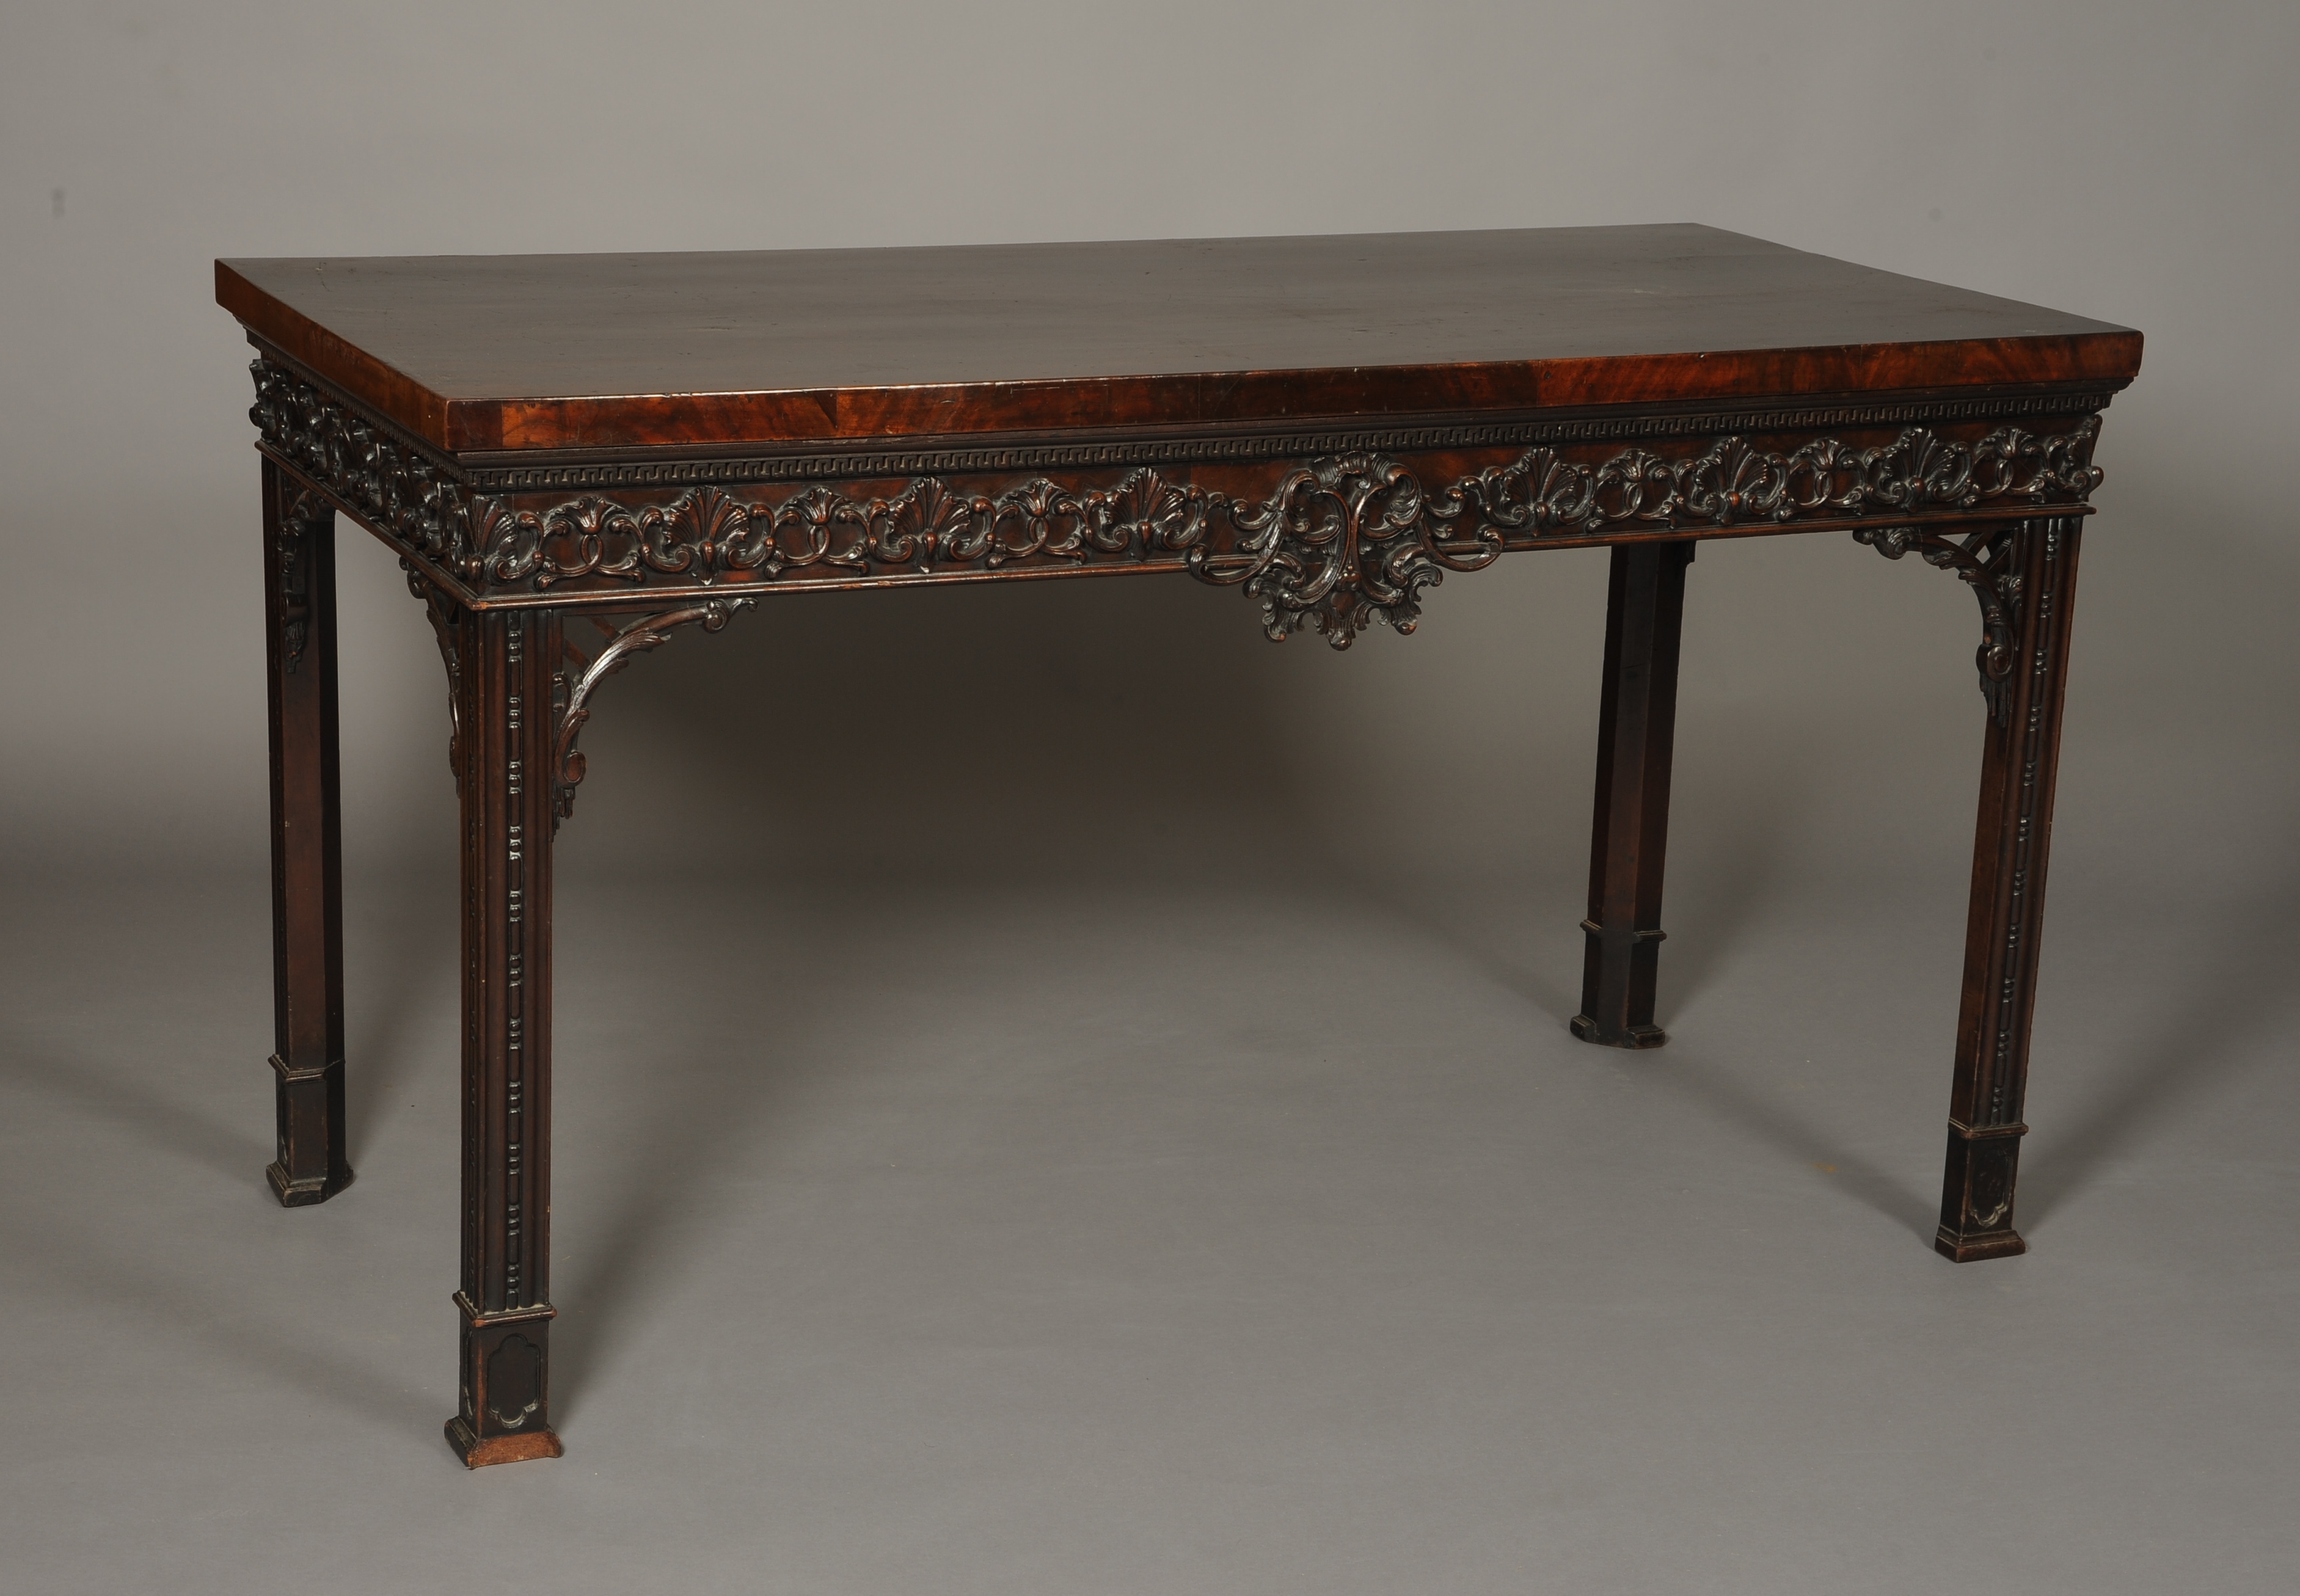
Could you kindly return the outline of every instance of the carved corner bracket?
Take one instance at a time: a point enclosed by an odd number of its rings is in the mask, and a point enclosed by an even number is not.
[[[1975,656],[1980,688],[1993,722],[2005,726],[2011,714],[2012,677],[2019,636],[2022,588],[2017,551],[2021,525],[2017,523],[1958,536],[1914,527],[1863,528],[1854,530],[1854,539],[1896,561],[1912,551],[1932,567],[1954,570],[1974,592],[1981,612],[1984,636]]]
[[[462,769],[461,759],[462,716],[461,673],[457,628],[459,607],[453,597],[428,580],[414,562],[404,556],[399,561],[411,594],[423,603],[448,679],[451,730],[448,760],[460,792]]]
[[[333,507],[323,495],[292,478],[283,478],[276,536],[281,632],[280,668],[284,674],[296,674],[308,646],[311,618],[311,582],[313,555],[312,538],[326,530],[333,515]]]
[[[603,619],[592,618],[604,637],[596,653],[586,659],[571,644],[563,644],[566,667],[554,672],[553,681],[553,764],[554,825],[571,817],[576,789],[588,772],[588,761],[574,745],[590,714],[590,698],[600,682],[625,668],[637,655],[662,646],[678,629],[696,625],[708,634],[721,630],[738,611],[751,607],[755,601],[746,597],[719,599],[646,616],[617,627]]]
[[[625,668],[636,655],[661,647],[676,631],[691,625],[711,633],[722,629],[737,612],[753,606],[754,599],[734,595],[647,615],[618,626],[603,618],[591,618],[604,640],[588,657],[562,637],[564,665],[553,675],[552,760],[554,824],[571,816],[576,788],[587,774],[587,760],[574,745],[590,713],[590,699],[600,682]],[[460,791],[462,780],[462,666],[458,639],[462,607],[412,561],[403,557],[400,562],[410,594],[423,603],[448,679],[451,725],[448,759]]]

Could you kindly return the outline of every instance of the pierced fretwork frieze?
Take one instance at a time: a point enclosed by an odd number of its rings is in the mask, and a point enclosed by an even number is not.
[[[338,496],[368,525],[445,569],[456,569],[462,559],[465,512],[463,490],[412,444],[368,422],[334,402],[325,392],[261,358],[251,364],[257,396],[248,414],[266,443],[296,470]]]
[[[996,568],[1036,558],[1076,562],[1179,554],[1201,540],[1210,497],[1144,468],[1108,488],[1067,489],[1039,478],[995,495],[961,490],[941,479],[921,478],[891,495],[854,498],[826,485],[808,486],[779,502],[745,502],[709,485],[683,494],[667,504],[632,506],[590,495],[545,508],[515,508],[492,497],[474,499],[470,526],[481,576],[490,586],[544,591],[571,579],[599,577],[641,584],[652,576],[682,578],[708,586],[737,574],[772,579],[816,569],[862,575]]]
[[[1288,472],[1266,495],[1236,495],[1144,467],[1106,487],[1069,487],[1038,478],[996,494],[964,491],[938,478],[918,478],[894,494],[857,497],[819,484],[777,500],[746,500],[708,485],[659,504],[626,505],[597,495],[540,508],[478,497],[470,514],[481,580],[491,588],[546,592],[568,581],[607,579],[637,586],[664,578],[707,586],[824,573],[858,578],[987,571],[1014,564],[1173,563],[1259,600],[1273,639],[1308,627],[1344,648],[1371,621],[1412,630],[1425,587],[1546,537],[1704,531],[1883,515],[1947,515],[1989,507],[2080,502],[2100,480],[2089,456],[2098,421],[2089,417],[2072,433],[2046,438],[2007,426],[1970,443],[1910,428],[1885,445],[1862,449],[1824,438],[1782,453],[1732,436],[1678,461],[1635,448],[1592,463],[1541,446],[1430,492],[1406,462],[1375,453],[1320,457]]]
[[[267,361],[257,361],[255,419],[269,448],[473,603],[603,604],[627,590],[649,603],[788,583],[857,584],[975,578],[1021,565],[1038,570],[1119,566],[1185,569],[1257,599],[1273,639],[1309,628],[1343,648],[1373,621],[1412,630],[1424,594],[1449,571],[1480,569],[1504,552],[1561,540],[1681,536],[1874,520],[1881,526],[2084,503],[2102,476],[2091,463],[2097,414],[2049,435],[2011,422],[1962,437],[1918,423],[1853,438],[1729,433],[1666,452],[1599,439],[1408,456],[1376,449],[1322,452],[1245,466],[1232,460],[1139,465],[1100,480],[927,475],[768,488],[731,480],[679,488],[624,486],[560,499],[479,493],[414,444],[345,411],[321,389]],[[1941,401],[1946,414],[1980,402]]]

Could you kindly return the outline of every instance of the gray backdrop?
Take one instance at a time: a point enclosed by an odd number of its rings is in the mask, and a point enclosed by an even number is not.
[[[2300,12],[2277,4],[1274,4],[449,6],[12,4],[0,21],[0,528],[5,528],[5,984],[0,1048],[0,1584],[13,1589],[423,1589],[477,1575],[597,1590],[1917,1590],[1954,1577],[2047,1590],[2289,1589],[2296,1276],[2291,1018],[2293,559],[2286,538]],[[355,1185],[320,1211],[271,1208],[262,653],[246,346],[210,295],[214,255],[746,248],[1693,220],[2142,328],[2145,371],[2108,415],[2079,605],[2021,1209],[2030,1258],[1954,1269],[1929,1254],[1981,717],[1971,597],[1952,578],[1824,536],[1706,545],[1691,575],[1659,1055],[1603,1054],[1563,1036],[1576,984],[1604,559],[1562,552],[1448,580],[1415,636],[1268,645],[1246,600],[1180,580],[796,599],[663,651],[605,691],[562,860],[557,1463],[463,1475],[436,1437],[452,1402],[454,934],[444,687],[427,628],[379,544],[339,529]]]

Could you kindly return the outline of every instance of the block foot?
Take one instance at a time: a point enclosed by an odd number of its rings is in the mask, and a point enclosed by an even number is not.
[[[469,1468],[540,1459],[555,1459],[563,1455],[563,1446],[554,1433],[547,1429],[526,1434],[478,1437],[461,1416],[449,1419],[445,1427],[446,1441]]]
[[[1945,1226],[1938,1229],[1933,1243],[1936,1251],[1957,1263],[2021,1255],[2029,1251],[2025,1241],[2014,1231],[2002,1231],[1962,1237]]]
[[[2019,1148],[2028,1126],[2017,1122],[1975,1127],[1952,1120],[1948,1128],[1944,1199],[1934,1245],[1942,1255],[1958,1262],[2021,1255],[2029,1249],[2012,1226]]]
[[[1608,1031],[1586,1015],[1576,1015],[1570,1023],[1571,1033],[1579,1039],[1594,1044],[1636,1050],[1659,1048],[1668,1042],[1665,1031],[1653,1025],[1633,1025],[1619,1030]]]
[[[265,1168],[266,1179],[281,1206],[288,1208],[312,1205],[325,1201],[352,1184],[353,1171],[346,1167],[337,1175],[301,1181],[290,1179],[282,1166],[275,1161]]]

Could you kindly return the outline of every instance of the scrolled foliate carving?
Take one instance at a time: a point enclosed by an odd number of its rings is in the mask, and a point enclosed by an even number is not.
[[[296,673],[309,643],[313,537],[332,519],[333,508],[322,496],[291,478],[283,478],[275,539],[279,594],[280,669],[285,675]]]
[[[1440,536],[1449,524],[1431,514],[1421,484],[1402,462],[1377,454],[1352,454],[1321,460],[1289,474],[1265,501],[1221,501],[1219,509],[1237,535],[1228,551],[1217,553],[1196,545],[1186,557],[1190,569],[1210,583],[1241,585],[1248,596],[1262,600],[1266,635],[1279,642],[1305,626],[1326,636],[1332,646],[1346,649],[1366,626],[1377,620],[1409,634],[1419,621],[1421,591],[1439,582],[1446,569],[1473,569],[1492,562],[1504,549],[1500,534],[1488,521],[1469,521],[1454,540]]]
[[[2007,421],[1979,438],[1952,438],[1925,424],[1904,425],[1888,441],[1865,445],[1824,435],[1775,449],[1738,432],[1673,446],[1648,418],[1572,422],[1579,441],[1538,443],[1497,463],[1428,482],[1414,461],[1377,448],[1313,453],[1284,469],[1268,492],[1241,495],[1198,484],[1190,463],[1137,465],[1112,481],[1057,481],[1044,476],[987,484],[923,473],[889,492],[861,493],[820,479],[771,494],[731,477],[678,490],[621,487],[549,503],[474,492],[415,444],[360,419],[282,367],[258,360],[254,418],[271,450],[411,554],[466,589],[472,603],[548,602],[563,589],[592,603],[625,586],[666,603],[677,594],[793,581],[870,582],[971,578],[1026,562],[1040,568],[1132,564],[1188,569],[1210,583],[1238,586],[1262,605],[1264,630],[1279,640],[1306,627],[1343,648],[1371,623],[1412,630],[1424,593],[1451,570],[1479,569],[1504,552],[1554,540],[1704,534],[1808,523],[1904,522],[2083,503],[2102,478],[2090,462],[2098,416],[2048,435]],[[1599,455],[1605,428],[1636,442]],[[1812,418],[1750,411],[1752,426]],[[1226,445],[1206,439],[1207,470]],[[1944,415],[1979,402],[1941,401]]]
[[[937,478],[918,478],[892,495],[857,497],[818,483],[779,499],[740,499],[712,485],[693,489],[662,505],[627,506],[596,495],[537,510],[479,496],[469,511],[477,566],[488,583],[543,592],[571,580],[771,581],[811,571],[860,577],[955,574],[1024,561],[1177,561],[1209,583],[1238,586],[1262,604],[1265,631],[1276,640],[1308,628],[1344,648],[1374,621],[1409,632],[1419,620],[1421,595],[1448,570],[1479,569],[1506,550],[1555,537],[1697,531],[1882,515],[1935,515],[2082,501],[2101,479],[2089,460],[2098,420],[2090,417],[2069,433],[2044,437],[2009,425],[1970,443],[1910,427],[1884,445],[1859,448],[1825,437],[1788,452],[1762,450],[1737,435],[1677,460],[1634,447],[1597,461],[1579,461],[1546,445],[1430,491],[1402,461],[1371,452],[1316,458],[1289,472],[1263,497],[1235,497],[1146,467],[1105,487],[1067,487],[1039,477],[995,494],[965,491]]]
[[[448,761],[460,790],[462,770],[461,757],[462,723],[462,691],[457,606],[446,594],[427,579],[412,561],[404,557],[399,561],[410,593],[423,603],[448,680],[448,699],[451,722]]]
[[[753,572],[770,579],[814,568],[860,574],[993,568],[1036,557],[1072,562],[1180,552],[1195,542],[1208,498],[1145,467],[1108,488],[1067,488],[1040,478],[995,495],[965,492],[940,479],[921,477],[891,496],[853,497],[823,484],[806,486],[778,503],[742,501],[708,484],[682,495],[668,505],[628,507],[593,495],[538,511],[481,496],[470,508],[471,536],[479,570],[491,585],[525,585],[538,592],[581,577],[644,582],[653,574],[712,586],[727,575]]]
[[[1433,503],[1433,514],[1512,532],[1589,535],[1620,528],[1726,528],[1756,522],[1970,511],[1995,504],[2035,504],[2081,501],[2099,484],[2103,474],[2089,462],[2099,421],[2092,416],[2070,433],[2046,437],[2007,425],[1975,443],[1955,442],[1922,427],[1904,428],[1888,445],[1860,449],[1824,437],[1787,453],[1762,451],[1737,435],[1720,438],[1701,454],[1675,460],[1634,448],[1596,464],[1575,463],[1548,446],[1531,449],[1507,465],[1485,470],[1452,485]]]
[[[1929,565],[1954,571],[1973,591],[1981,611],[1984,635],[1975,658],[1980,688],[1993,721],[2002,727],[2010,716],[2022,596],[2021,577],[2016,556],[2020,528],[2018,525],[1987,528],[1962,536],[1918,527],[1861,528],[1853,536],[1889,559],[1897,560],[1914,551]]]
[[[595,619],[604,637],[600,648],[587,659],[568,644],[564,668],[554,671],[551,761],[554,824],[571,817],[576,789],[588,772],[588,761],[574,745],[590,714],[590,699],[599,682],[625,668],[636,655],[661,647],[679,629],[694,624],[708,633],[721,630],[736,613],[755,602],[746,597],[719,599],[639,618],[619,627]]]
[[[248,414],[266,443],[304,476],[338,495],[367,522],[425,557],[462,573],[460,569],[465,513],[460,487],[416,449],[340,407],[320,388],[260,358],[250,364],[257,397]]]

